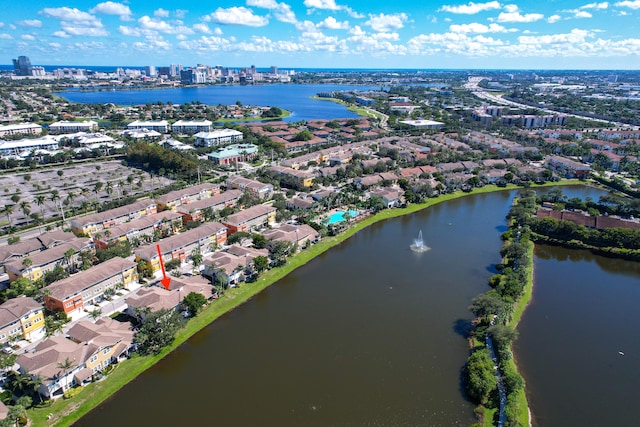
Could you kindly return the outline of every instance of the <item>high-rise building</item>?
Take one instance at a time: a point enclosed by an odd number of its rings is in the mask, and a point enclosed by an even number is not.
[[[14,70],[16,75],[23,76],[32,76],[32,68],[30,60],[27,56],[19,56],[18,59],[13,59]]]
[[[155,77],[157,76],[156,67],[152,65],[145,67],[145,72],[148,77]]]
[[[271,66],[270,69],[270,74],[277,75],[278,73],[278,67],[276,66]]]

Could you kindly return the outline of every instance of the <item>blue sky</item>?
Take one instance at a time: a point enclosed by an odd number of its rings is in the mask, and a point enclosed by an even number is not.
[[[43,0],[11,2],[4,0],[3,12],[0,16],[0,63],[8,64],[19,55],[29,56],[33,65],[167,65],[171,63],[194,65],[198,63],[234,67],[254,65],[260,68],[276,65],[282,68],[470,68],[640,69],[640,0],[597,2],[567,0],[462,2],[458,1],[296,0],[232,0],[184,2],[159,0],[151,1],[106,2],[79,0]]]

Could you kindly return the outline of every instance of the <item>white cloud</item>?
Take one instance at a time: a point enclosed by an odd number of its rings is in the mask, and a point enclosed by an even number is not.
[[[591,3],[580,7],[580,9],[590,9],[603,10],[608,8],[610,3],[606,2],[601,2],[603,3]]]
[[[450,25],[449,30],[454,33],[474,33],[478,34],[485,33],[498,33],[513,32],[518,30],[509,30],[502,26],[494,23],[492,23],[488,26],[480,23],[471,23],[469,24],[454,24]]]
[[[522,36],[518,37],[519,43],[523,45],[532,45],[536,46],[560,44],[569,44],[584,43],[588,37],[589,37],[593,34],[587,30],[573,29],[570,33],[533,36]]]
[[[378,15],[374,15],[370,14],[369,19],[365,24],[371,26],[375,30],[379,32],[388,32],[402,28],[404,27],[404,23],[408,21],[408,16],[404,13],[392,14],[386,15],[382,13]]]
[[[198,32],[209,34],[212,32],[206,23],[198,23],[193,25],[193,29]]]
[[[154,11],[154,16],[157,17],[161,18],[165,18],[169,17],[170,13],[169,11],[162,8],[160,8]]]
[[[5,33],[1,33],[3,34],[0,34],[0,39],[11,40],[14,38],[9,34]]]
[[[562,19],[561,18],[560,15],[556,15],[558,14],[554,15],[553,15],[546,19],[548,23],[553,23],[557,22]]]
[[[227,9],[219,8],[216,11],[205,17],[205,20],[210,20],[218,24],[227,25],[238,25],[254,27],[261,27],[268,24],[268,18],[261,16],[255,15],[252,10],[242,7],[232,7]]]
[[[27,20],[29,19],[25,20],[17,21],[16,24],[20,26],[36,28],[41,28],[43,23],[39,20],[33,19],[35,20]]]
[[[314,9],[319,9],[337,11],[341,10],[344,11],[352,17],[354,18],[361,19],[366,16],[355,11],[348,6],[341,5],[337,5],[334,0],[305,0],[303,5],[310,9],[309,14]]]
[[[35,39],[35,37],[33,35],[29,34],[23,34],[22,36],[21,34],[21,39],[29,41],[34,41]]]
[[[326,18],[326,19],[319,23],[317,25],[318,28],[329,29],[340,29],[344,30],[349,28],[349,24],[348,21],[338,22],[334,17],[330,16]]]
[[[60,38],[69,38],[72,36],[70,35],[64,31],[60,31],[62,30],[58,31],[55,31],[53,34],[53,36]]]
[[[528,23],[537,21],[543,19],[545,15],[537,13],[521,14],[517,5],[506,5],[504,8],[504,12],[500,13],[497,19],[498,22],[511,23]]]
[[[640,0],[625,0],[627,1],[623,1],[615,3],[615,6],[620,7],[625,7],[630,8],[635,10],[640,9]]]
[[[121,3],[111,2],[113,1],[109,1],[100,3],[90,10],[91,13],[98,13],[110,15],[119,15],[121,20],[130,20],[132,13],[129,7]]]
[[[340,10],[340,6],[336,5],[335,0],[304,0],[304,5],[308,8],[322,9],[333,10],[335,11]]]
[[[138,19],[138,22],[142,30],[146,30],[170,34],[194,34],[194,30],[190,28],[183,25],[181,21],[177,21],[175,26],[167,22],[157,18],[152,18],[146,15]]]
[[[577,18],[592,18],[593,15],[591,13],[581,10],[576,10],[578,11],[574,11],[574,17]]]
[[[130,36],[139,37],[142,35],[141,31],[137,28],[125,26],[119,26],[118,31],[122,34],[126,36]]]
[[[5,23],[4,25],[4,22],[0,22],[0,28],[4,27]]]
[[[105,36],[109,35],[108,31],[103,28],[95,27],[91,27],[80,25],[82,24],[75,25],[71,23],[63,23],[63,31],[70,35],[79,36],[96,37]]]
[[[465,5],[444,5],[438,10],[441,11],[457,14],[476,14],[485,11],[499,9],[501,8],[501,4],[497,1],[493,1],[485,3],[478,3],[470,2]]]
[[[51,42],[47,44],[49,45],[48,46],[52,48],[57,50],[62,48],[62,45],[59,43],[55,42]]]
[[[279,3],[274,0],[247,0],[247,5],[256,7],[265,8],[273,11],[274,15],[277,20],[282,22],[295,24],[297,21],[295,14],[289,5],[285,3]]]
[[[45,8],[39,12],[49,17],[55,18],[64,21],[87,22],[92,22],[99,21],[97,18],[89,13],[81,11],[77,8],[61,7],[59,8]]]
[[[185,17],[188,13],[190,11],[183,9],[176,9],[174,13],[177,18],[181,19]]]

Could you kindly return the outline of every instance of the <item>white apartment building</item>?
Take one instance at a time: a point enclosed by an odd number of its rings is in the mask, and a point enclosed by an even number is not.
[[[242,142],[243,136],[242,132],[231,129],[219,129],[211,132],[200,132],[194,135],[195,139],[194,142],[194,146],[211,147],[223,144]]]
[[[0,137],[2,136],[20,134],[29,134],[36,135],[42,133],[42,127],[39,125],[31,123],[19,123],[21,124],[0,125]]]
[[[158,121],[143,121],[137,120],[127,125],[128,130],[140,130],[145,129],[154,131],[162,133],[167,133],[169,130],[169,125],[168,121],[164,120]]]
[[[212,122],[208,120],[193,121],[181,120],[177,120],[171,127],[173,132],[185,134],[195,134],[201,132],[210,132],[211,128]]]
[[[72,121],[59,121],[49,125],[50,133],[55,134],[66,134],[71,133],[84,132],[88,133],[95,132],[98,128],[98,123],[94,121],[70,122]]]

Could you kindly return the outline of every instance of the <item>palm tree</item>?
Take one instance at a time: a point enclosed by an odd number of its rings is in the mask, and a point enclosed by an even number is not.
[[[43,194],[35,196],[34,200],[36,204],[40,207],[40,211],[43,219],[44,219],[44,215],[43,206],[46,199],[46,198]]]
[[[71,262],[75,253],[75,251],[73,248],[69,248],[64,254],[64,258],[65,262],[67,265],[67,271],[70,272],[71,268]]]
[[[57,364],[57,368],[62,370],[64,373],[65,379],[72,367],[75,367],[75,363],[67,357],[64,361]],[[67,379],[66,383],[66,388],[68,388],[68,379]],[[65,389],[63,386],[63,391],[64,393]]]
[[[11,217],[14,211],[14,206],[16,205],[5,205],[3,209],[2,208],[2,212],[6,215],[10,225],[10,228],[13,228]]]
[[[30,204],[28,201],[22,201],[19,206],[26,218],[28,225],[29,219],[29,214],[31,213]]]
[[[103,186],[103,183],[100,181],[96,182],[95,184],[93,192],[94,191],[96,195],[95,203],[96,201],[96,207],[99,203],[98,195]]]
[[[100,317],[102,314],[102,310],[99,308],[95,308],[95,309],[90,312],[89,311],[89,316],[95,321],[100,318]]]
[[[29,268],[33,265],[33,261],[28,257],[25,257],[22,261],[22,266],[23,266],[25,270],[29,270]]]
[[[106,185],[105,189],[108,195],[111,196],[113,192],[113,183],[110,181],[108,181]]]

